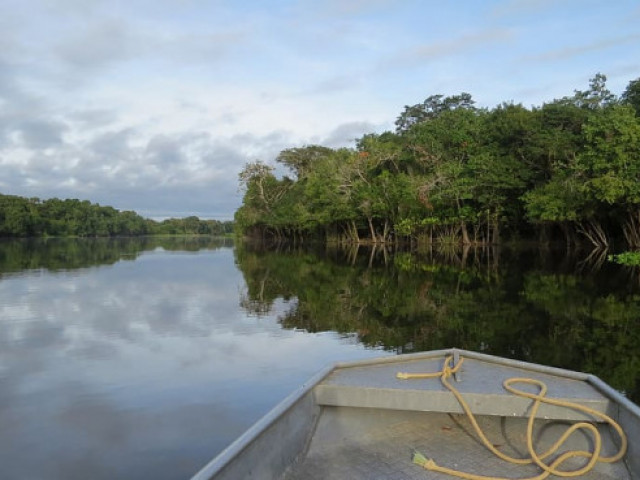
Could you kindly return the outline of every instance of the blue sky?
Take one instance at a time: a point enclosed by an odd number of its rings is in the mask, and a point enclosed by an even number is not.
[[[255,1],[195,0],[0,0],[0,193],[41,197],[80,198],[153,217],[197,215],[206,218],[230,219],[241,200],[236,178],[245,163],[259,159],[270,164],[281,149],[315,143],[332,147],[351,146],[362,134],[393,129],[393,122],[405,105],[415,104],[434,94],[471,93],[479,105],[490,107],[508,100],[530,107],[587,88],[589,79],[597,72],[605,73],[611,91],[619,95],[630,81],[640,77],[640,2],[636,0],[499,0],[492,1],[342,0]]]

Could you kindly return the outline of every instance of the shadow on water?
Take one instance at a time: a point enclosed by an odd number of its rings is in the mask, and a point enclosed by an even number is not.
[[[301,329],[311,332],[334,331],[357,336],[363,344],[401,353],[456,347],[571,369],[594,373],[638,402],[640,398],[640,288],[637,272],[608,262],[601,252],[568,252],[546,249],[435,249],[418,253],[359,247],[350,251],[335,249],[264,248],[254,245],[239,245],[236,249],[236,262],[243,273],[248,287],[240,306],[253,315],[269,314],[278,299],[289,300],[289,309],[279,317],[280,324],[286,329]]]
[[[136,237],[80,239],[69,238],[7,239],[0,239],[0,279],[3,275],[20,272],[43,269],[52,271],[77,269],[103,265],[110,265],[122,260],[134,260],[142,253],[160,248],[169,251],[189,251],[212,250],[224,247],[232,247],[233,243],[231,239],[214,237],[201,236],[181,237]]]

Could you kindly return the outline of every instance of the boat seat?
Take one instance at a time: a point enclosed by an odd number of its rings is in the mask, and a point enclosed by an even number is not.
[[[399,372],[418,373],[439,372],[442,368],[442,359],[423,359],[404,362],[394,362],[373,366],[359,366],[336,369],[314,388],[315,401],[321,406],[353,407],[448,413],[463,413],[462,408],[452,393],[444,387],[439,378],[425,379],[400,379],[395,376]],[[548,386],[547,397],[573,402],[617,418],[616,406],[593,386],[582,380],[549,373],[544,373],[466,358],[461,369],[450,382],[461,393],[475,415],[507,416],[524,417],[529,415],[532,400],[514,395],[504,389],[503,382],[512,377],[527,377],[542,381]],[[595,420],[585,414],[569,408],[546,404],[541,404],[537,414],[539,418],[574,421],[579,420]],[[537,394],[537,387],[533,385],[521,385],[517,388]]]

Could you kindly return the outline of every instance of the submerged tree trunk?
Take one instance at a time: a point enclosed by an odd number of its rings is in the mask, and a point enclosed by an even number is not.
[[[372,217],[367,217],[369,227],[370,231],[371,239],[373,243],[378,243],[378,242],[375,230],[372,219]]]
[[[632,212],[629,212],[628,218],[623,227],[623,233],[626,241],[629,248],[634,249],[640,248],[640,211],[636,211]]]
[[[356,222],[352,220],[349,223],[349,224],[351,228],[351,237],[354,242],[358,245],[360,245],[360,237],[358,234],[358,227],[356,227]]]
[[[461,222],[460,227],[462,235],[462,242],[465,246],[471,244],[468,233],[466,224],[463,220],[463,222]]]
[[[383,233],[382,238],[382,242],[384,243],[388,240],[390,229],[389,219],[385,219]]]
[[[493,224],[493,239],[489,242],[495,245],[496,245],[500,243],[500,227],[499,222],[497,218],[495,218]]]
[[[602,226],[598,221],[594,220],[589,220],[584,222],[580,222],[578,225],[578,232],[582,234],[597,248],[607,248],[609,245],[609,241],[605,231]]]

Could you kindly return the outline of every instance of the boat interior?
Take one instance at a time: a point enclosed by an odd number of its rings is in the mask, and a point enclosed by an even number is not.
[[[466,478],[472,480],[561,478],[571,471],[574,478],[627,480],[640,477],[640,408],[592,375],[547,367],[472,352],[447,350],[336,365],[321,372],[275,409],[196,476],[193,480],[260,479],[303,480],[326,479],[372,480],[439,479]]]

